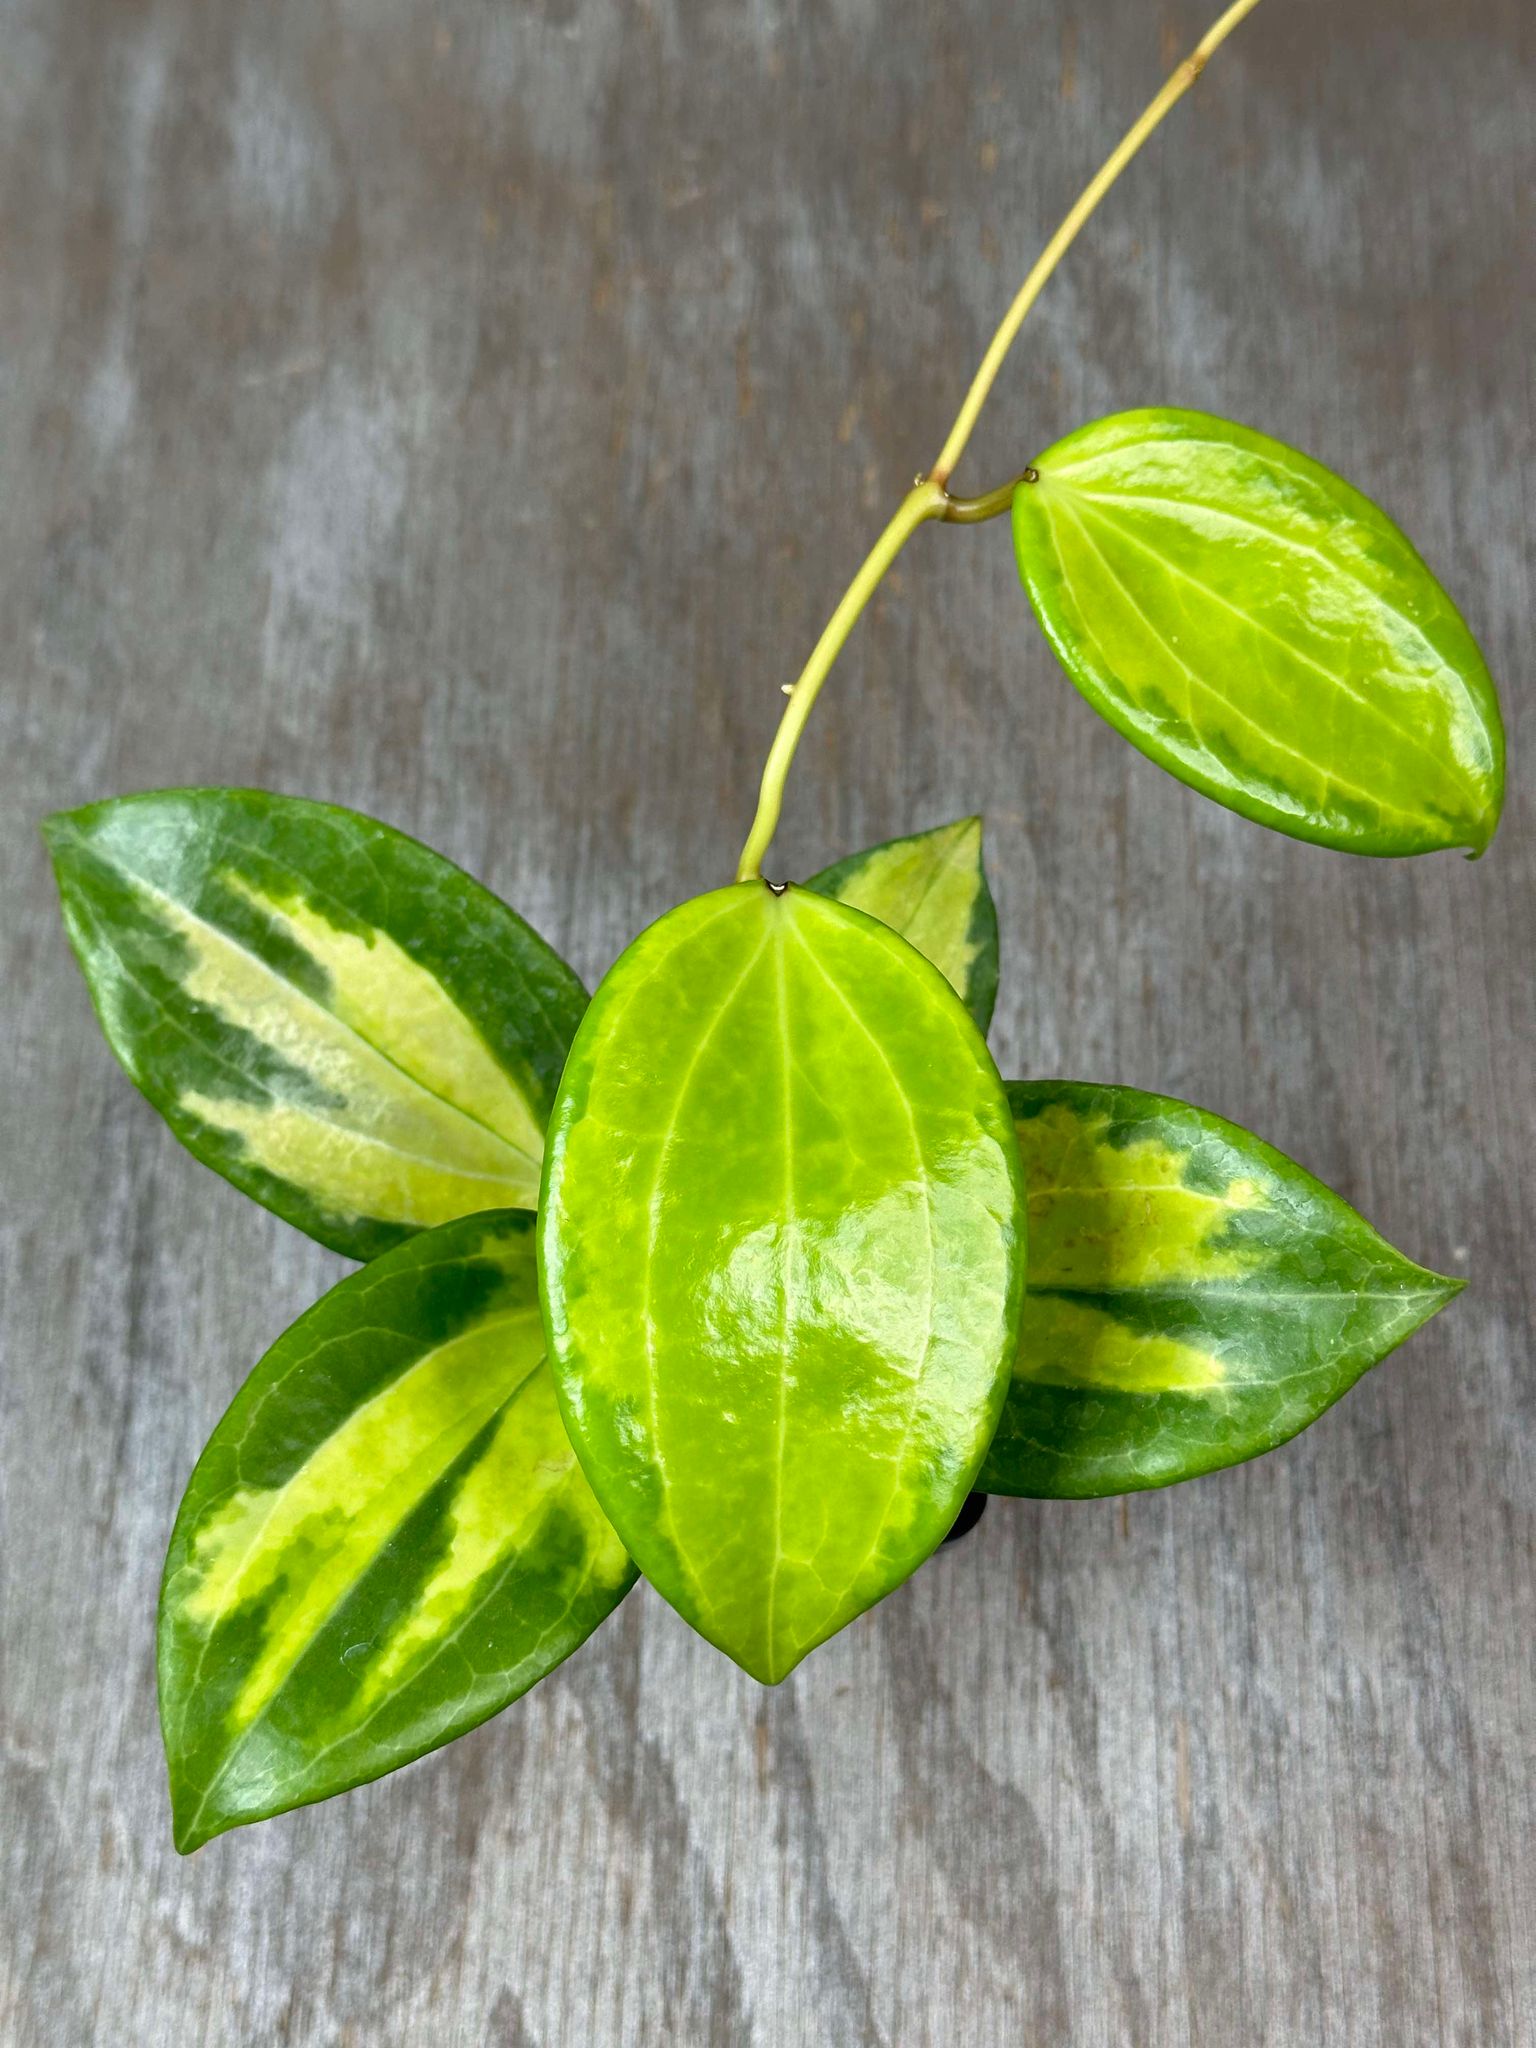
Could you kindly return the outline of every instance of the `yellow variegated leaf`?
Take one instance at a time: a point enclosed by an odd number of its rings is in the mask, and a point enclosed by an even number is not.
[[[1208,1111],[1127,1088],[1042,1081],[1010,1084],[1028,1199],[1028,1286],[1019,1350],[1002,1417],[978,1483],[986,1491],[1048,1497],[1100,1495],[1164,1485],[1260,1454],[1300,1431],[1459,1291],[1461,1285],[1403,1259],[1345,1202],[1271,1147]]]
[[[330,1291],[263,1358],[211,1440],[193,1475],[173,1535],[162,1592],[159,1659],[161,1703],[178,1845],[187,1851],[225,1829],[333,1795],[433,1749],[507,1705],[573,1650],[627,1592],[635,1572],[579,1470],[561,1422],[543,1352],[529,1214],[499,1213],[467,1218],[414,1238]]]
[[[45,829],[61,887],[66,921],[107,1038],[127,1070],[192,1152],[265,1204],[334,1248],[366,1258],[416,1230],[487,1208],[535,1204],[547,1107],[586,997],[572,973],[515,914],[446,861],[391,829],[338,808],[252,792],[192,790],[123,799],[52,818]]]
[[[970,1016],[935,967],[874,919],[799,887],[777,894],[754,880],[682,904],[635,942],[603,981],[574,1044],[553,1115],[539,1222],[540,1271],[553,1374],[569,1430],[602,1505],[650,1582],[694,1627],[764,1683],[778,1684],[801,1658],[912,1573],[953,1524],[992,1434],[1014,1353],[1024,1272],[1018,1154],[1001,1081]]]
[[[982,862],[982,819],[969,817],[944,826],[887,842],[847,858],[813,877],[807,887],[866,912],[899,933],[946,975],[984,1034],[990,1023],[998,986],[998,923]]]
[[[1286,444],[1226,420],[1172,408],[1144,408],[1082,426],[1036,459],[1014,497],[1014,539],[1022,580],[1053,649],[1086,700],[1148,757],[1214,800],[1286,834],[1365,855],[1405,855],[1458,845],[1478,854],[1494,834],[1504,797],[1505,741],[1497,691],[1482,655],[1454,604],[1399,527],[1345,480]]]

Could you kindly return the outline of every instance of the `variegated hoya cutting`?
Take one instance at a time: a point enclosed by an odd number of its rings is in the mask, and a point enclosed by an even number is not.
[[[181,790],[125,798],[52,817],[45,826],[69,930],[107,1039],[130,1075],[198,1158],[330,1247],[365,1259],[417,1230],[478,1210],[535,1203],[548,1105],[586,996],[575,976],[517,915],[449,862],[389,827],[336,807],[249,791]]]
[[[1463,1283],[1427,1271],[1398,1254],[1348,1204],[1283,1155],[1226,1120],[1169,1098],[1120,1087],[1045,1081],[1010,1084],[1028,1201],[1028,1291],[1013,1381],[978,1484],[986,1491],[1047,1497],[1096,1496],[1164,1485],[1267,1452],[1304,1428],[1458,1292]]]
[[[1503,734],[1494,686],[1464,621],[1397,526],[1340,478],[1272,439],[1198,414],[1146,410],[1080,428],[1011,484],[967,500],[948,488],[1019,325],[1093,206],[1256,0],[1233,0],[1093,179],[1011,302],[938,456],[889,519],[791,685],[733,887],[682,906],[632,945],[588,1008],[578,980],[514,913],[426,848],[350,812],[247,791],[168,791],[62,814],[47,825],[69,930],[109,1043],[196,1156],[323,1242],[375,1263],[335,1289],[268,1352],[211,1439],[178,1515],[161,1598],[160,1693],[179,1846],[374,1778],[484,1719],[555,1666],[625,1594],[639,1562],[706,1636],[767,1682],[909,1574],[940,1540],[969,1488],[1080,1496],[1162,1484],[1266,1450],[1309,1422],[1458,1288],[1401,1258],[1340,1199],[1236,1126],[1168,1099],[1066,1082],[1002,1086],[982,1039],[997,989],[997,928],[974,820],[886,843],[786,892],[761,885],[791,761],[829,667],[901,549],[929,521],[969,524],[1012,508],[1018,566],[1050,642],[1087,698],[1146,754],[1212,798],[1295,836],[1375,855],[1488,844],[1503,800]]]
[[[530,1214],[506,1211],[469,1217],[420,1235],[336,1286],[266,1353],[213,1435],[191,1479],[172,1537],[160,1600],[159,1685],[177,1842],[186,1851],[228,1828],[324,1798],[393,1769],[495,1714],[565,1658],[624,1596],[636,1575],[574,1459],[544,1362]]]

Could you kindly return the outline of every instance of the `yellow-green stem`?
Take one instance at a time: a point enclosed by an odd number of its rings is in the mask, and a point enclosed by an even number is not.
[[[798,742],[821,686],[862,611],[912,532],[932,518],[969,523],[1005,510],[1012,493],[1004,489],[973,500],[952,500],[945,487],[965,448],[1020,326],[1072,242],[1121,172],[1174,105],[1197,80],[1211,55],[1257,5],[1259,0],[1234,0],[1159,91],[1078,199],[1028,275],[988,347],[937,461],[909,492],[855,576],[794,685],[764,769],[756,815],[737,868],[737,880],[757,879],[780,817],[785,782]]]
[[[1253,9],[1259,0],[1235,0],[1166,82],[1080,196],[1026,278],[988,348],[939,457],[930,472],[931,479],[944,485],[956,466],[1018,331],[1044,286],[1081,229],[1120,174],[1169,111],[1197,80],[1212,54]]]
[[[912,533],[929,519],[942,518],[948,501],[941,487],[924,478],[914,485],[868,555],[820,637],[797,681],[788,689],[788,701],[764,769],[757,813],[737,867],[737,880],[756,880],[778,824],[785,780],[805,724],[822,685],[846,639],[890,565]]]

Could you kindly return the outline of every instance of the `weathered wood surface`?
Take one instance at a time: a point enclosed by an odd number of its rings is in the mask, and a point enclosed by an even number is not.
[[[5,786],[4,1689],[0,2038],[21,2048],[172,2044],[833,2044],[1521,2044],[1536,2041],[1532,1300],[1536,837],[1529,779],[1536,23],[1526,0],[1271,0],[1223,56],[1051,287],[963,477],[981,488],[1085,416],[1153,399],[1212,407],[1322,453],[1401,515],[1462,600],[1508,693],[1515,787],[1490,857],[1373,864],[1288,844],[1199,801],[1134,756],[1058,676],[1024,608],[1002,528],[921,535],[818,710],[779,845],[800,872],[873,838],[984,808],[1004,926],[1003,1066],[1171,1089],[1245,1120],[1339,1186],[1409,1252],[1471,1273],[1468,1297],[1296,1445],[1254,1466],[1125,1505],[996,1504],[978,1531],[770,1695],[733,1671],[642,1590],[566,1669],[499,1721],[405,1775],[178,1860],[170,1844],[152,1692],[153,1598],[171,1514],[196,1452],[251,1361],[341,1267],[182,1156],[103,1051],[61,936],[33,822],[55,805],[173,781],[259,783],[349,802],[410,828],[487,878],[595,976],[642,920],[729,873],[785,680],[896,493],[931,454],[1005,294],[1109,141],[1204,18],[1194,0],[826,0],[373,1],[5,0],[0,20],[0,768]]]

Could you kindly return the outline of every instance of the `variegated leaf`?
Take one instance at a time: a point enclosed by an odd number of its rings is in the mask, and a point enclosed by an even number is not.
[[[874,919],[797,887],[778,894],[751,880],[681,905],[640,936],[603,980],[574,1044],[554,1110],[539,1224],[540,1274],[554,1376],[567,1425],[599,1499],[651,1584],[698,1630],[764,1683],[777,1684],[807,1653],[911,1573],[944,1537],[976,1475],[1009,1381],[1023,1289],[1022,1184],[1008,1101],[980,1033],[938,970]]]
[[[1269,436],[1205,414],[1153,407],[1100,420],[1076,430],[1036,459],[1014,498],[1014,540],[1022,580],[1051,645],[1085,698],[1151,760],[1220,803],[1294,837],[1363,854],[1403,855],[1459,845],[1480,853],[1495,831],[1503,799],[1505,742],[1496,688],[1467,624],[1401,529],[1372,502],[1322,465]]]
[[[943,972],[965,1002],[982,1033],[989,1028],[998,986],[998,923],[982,862],[982,819],[972,816],[941,827],[890,841],[849,857],[819,873],[805,886],[863,911],[895,930]]]
[[[334,1249],[366,1259],[413,1232],[480,1209],[535,1205],[548,1107],[586,997],[576,977],[518,916],[449,862],[391,828],[337,807],[250,791],[180,790],[124,798],[53,817],[44,828],[61,889],[66,923],[107,1039],[126,1070],[192,1152],[258,1200]]]
[[[1088,1497],[1166,1485],[1270,1450],[1303,1429],[1462,1288],[1400,1256],[1345,1202],[1280,1153],[1224,1119],[1171,1099],[1120,1087],[1042,1081],[1009,1084],[1028,1191],[1028,1291],[1014,1378],[978,1485],[986,1491],[1044,1497]]]
[[[188,1852],[221,1831],[339,1793],[418,1757],[498,1712],[572,1652],[625,1595],[636,1574],[573,1458],[545,1366],[530,1214],[475,1215],[422,1234],[340,1283],[278,1340],[251,1375],[198,1461],[174,1529],[162,1590],[159,1645],[160,1698],[178,1847]]]

